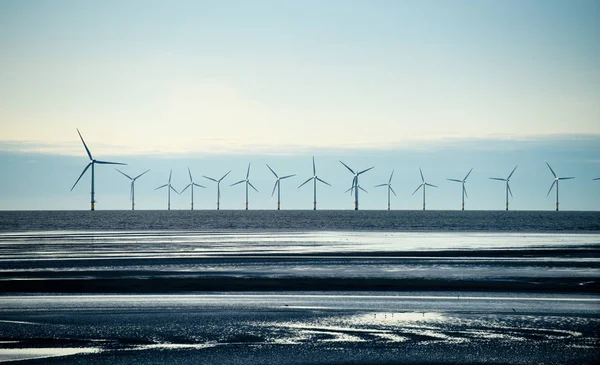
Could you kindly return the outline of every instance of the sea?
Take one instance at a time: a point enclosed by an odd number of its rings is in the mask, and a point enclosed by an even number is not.
[[[502,211],[173,211],[0,211],[0,362],[42,364],[297,364],[600,364],[600,220],[600,212]]]

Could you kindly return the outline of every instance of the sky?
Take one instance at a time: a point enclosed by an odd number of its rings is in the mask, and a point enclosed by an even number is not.
[[[488,177],[504,177],[518,164],[512,183],[514,209],[554,209],[554,198],[545,196],[553,180],[545,161],[560,175],[577,177],[561,184],[561,208],[571,210],[600,210],[600,169],[600,2],[592,0],[464,1],[86,1],[0,1],[0,168],[0,209],[89,209],[89,174],[69,191],[89,160],[75,128],[80,130],[95,158],[129,163],[122,170],[132,176],[151,169],[136,185],[137,209],[165,209],[167,192],[152,190],[165,183],[172,168],[174,185],[178,190],[190,181],[186,170],[190,166],[195,180],[208,188],[195,191],[196,209],[214,209],[216,188],[201,175],[216,177],[232,170],[223,190],[222,209],[244,209],[244,187],[228,185],[244,178],[248,163],[252,163],[251,180],[260,191],[249,196],[251,209],[273,209],[277,202],[270,196],[274,181],[266,163],[281,174],[299,174],[283,183],[283,209],[312,209],[311,186],[296,187],[312,175],[311,156],[316,156],[318,175],[334,186],[319,186],[319,206],[325,209],[353,209],[353,198],[343,192],[350,187],[352,176],[338,161],[360,170],[376,166],[359,180],[369,194],[360,194],[362,209],[385,209],[386,189],[372,186],[386,182],[395,169],[393,209],[421,209],[421,195],[412,193],[420,183],[419,166],[435,188],[428,192],[428,209],[459,209],[461,186],[445,179],[461,179],[473,167],[468,183],[467,209],[504,209],[504,186]],[[96,167],[96,209],[128,209],[129,182],[109,165]],[[189,195],[172,196],[172,209],[189,209]]]

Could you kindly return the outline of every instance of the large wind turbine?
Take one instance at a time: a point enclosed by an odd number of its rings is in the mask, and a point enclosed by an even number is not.
[[[241,183],[245,183],[245,210],[248,210],[248,186],[252,187],[257,193],[259,191],[253,186],[249,180],[250,164],[250,162],[248,166],[246,178],[230,185],[231,186],[233,186]]]
[[[556,185],[556,211],[559,211],[559,195],[558,184],[560,180],[563,180],[574,179],[574,177],[558,177],[548,163],[546,162],[547,165],[554,177],[554,180],[547,194],[547,196],[548,196],[555,185]]]
[[[313,156],[312,160],[313,168],[313,175],[312,177],[308,179],[299,186],[298,189],[310,181],[313,180],[313,189],[314,197],[313,206],[313,210],[316,210],[317,204],[317,181],[318,181],[325,184],[329,186],[331,186],[330,184],[321,179],[317,176],[316,171],[314,156]]]
[[[413,193],[412,195],[414,195],[419,189],[423,188],[423,210],[426,210],[426,186],[435,187],[437,188],[437,186],[432,184],[427,183],[424,179],[421,168],[419,168],[420,173],[422,181],[422,182],[419,186]]]
[[[281,180],[289,178],[295,176],[295,174],[279,177],[271,167],[268,164],[266,165],[276,178],[276,181],[272,192],[272,196],[273,196],[276,188],[277,188],[278,195],[277,200],[277,210],[280,210],[280,188]]]
[[[172,187],[171,182],[172,170],[171,170],[169,175],[169,179],[167,184],[160,186],[155,189],[156,190],[160,189],[164,187],[167,187],[168,195],[168,210],[170,210],[170,191],[172,190],[179,194],[179,193],[176,189]]]
[[[91,165],[91,210],[94,211],[95,209],[95,199],[94,178],[94,164],[104,164],[123,165],[127,164],[122,163],[102,161],[96,160],[93,157],[81,135],[77,128],[77,131],[83,144],[88,156],[90,161],[81,174],[71,189],[71,192],[88,169]]]
[[[388,203],[387,208],[388,206],[388,210],[390,210],[390,190],[396,197],[396,194],[391,186],[392,176],[393,178],[394,171],[392,171],[389,180],[387,184],[381,184],[374,186],[377,187],[381,187],[386,186],[387,188],[387,194],[388,200],[387,198]]]
[[[366,192],[363,188],[359,186],[359,181],[358,183],[359,175],[360,175],[374,168],[374,166],[359,172],[355,172],[349,167],[340,160],[340,164],[341,163],[354,175],[351,188],[348,190],[354,189],[355,200],[354,207],[355,210],[358,210],[359,201],[358,196],[358,190],[360,189]]]
[[[231,171],[231,170],[228,172],[219,179],[217,180],[213,178],[206,176],[203,175],[203,177],[217,183],[217,210],[220,210],[220,183]]]
[[[464,178],[463,180],[451,179],[447,179],[447,180],[461,183],[462,187],[462,199],[461,210],[465,211],[464,210],[464,203],[465,195],[468,199],[468,195],[465,186],[466,180],[472,171],[473,170],[471,167],[471,169]]]
[[[510,196],[513,197],[512,192],[510,188],[509,181],[516,169],[517,169],[518,165],[512,170],[512,171],[506,179],[502,178],[489,178],[493,180],[505,181],[506,183],[506,211],[510,210],[509,209],[509,202],[508,197],[510,192]]]
[[[190,183],[183,189],[181,193],[185,192],[189,186],[190,188],[191,186],[191,210],[194,210],[194,186],[204,188],[206,187],[199,184],[193,182],[192,175],[190,170],[188,166],[188,171],[190,179]]]
[[[131,180],[130,194],[130,198],[132,206],[132,210],[134,210],[135,202],[134,188],[134,184],[136,180],[137,179],[151,170],[147,170],[139,175],[133,178],[132,178],[128,175],[124,173],[118,169],[116,169],[117,171],[126,177]]]

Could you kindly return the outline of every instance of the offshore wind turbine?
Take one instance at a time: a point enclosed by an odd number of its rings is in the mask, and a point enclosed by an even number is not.
[[[231,186],[233,186],[241,183],[245,183],[245,210],[248,210],[248,186],[252,187],[257,193],[259,191],[253,186],[249,180],[249,175],[251,163],[250,165],[250,162],[248,166],[246,178],[230,185]]]
[[[81,135],[81,134],[77,128],[77,131],[83,144],[88,156],[90,161],[81,174],[71,189],[71,192],[88,169],[91,165],[91,211],[95,211],[95,197],[94,170],[95,164],[102,164],[123,165],[127,164],[122,163],[102,161],[96,160],[93,158],[91,153]]]
[[[268,164],[266,165],[276,178],[276,181],[272,192],[272,196],[273,196],[276,188],[278,193],[277,200],[277,210],[280,210],[280,192],[281,180],[289,178],[295,176],[295,174],[279,177],[271,167]]]
[[[194,210],[194,186],[200,187],[202,188],[206,188],[206,187],[199,184],[193,182],[192,175],[190,170],[188,166],[188,171],[190,179],[190,183],[182,190],[181,194],[186,191],[188,187],[191,187],[191,210]]]
[[[231,171],[231,170],[228,172],[219,179],[218,180],[207,176],[203,175],[203,177],[216,183],[217,183],[217,210],[220,210],[220,183]]]
[[[394,171],[392,171],[389,180],[387,184],[381,184],[374,186],[377,187],[381,187],[386,186],[387,188],[387,195],[388,199],[387,200],[388,204],[387,206],[389,211],[390,209],[390,191],[396,196],[397,196],[392,187],[391,186],[391,182],[393,177]]]
[[[313,175],[312,177],[308,179],[299,186],[298,185],[298,189],[310,181],[313,180],[313,193],[314,197],[313,204],[313,210],[316,210],[317,204],[317,181],[318,181],[325,184],[329,186],[331,186],[331,185],[317,176],[316,171],[314,156],[312,158],[313,171]]]
[[[464,203],[465,195],[468,199],[468,195],[465,186],[466,181],[473,169],[471,167],[471,169],[464,178],[463,180],[451,179],[447,179],[447,180],[461,183],[462,187],[462,199],[461,210],[465,211],[464,210]]]
[[[506,183],[506,211],[510,210],[509,209],[509,203],[508,196],[510,192],[510,196],[513,197],[512,192],[510,188],[509,181],[516,169],[517,169],[518,165],[512,170],[512,171],[506,179],[500,178],[489,178],[493,180],[505,181]]]
[[[179,193],[176,189],[172,187],[171,182],[172,170],[170,170],[169,178],[168,183],[158,187],[154,190],[162,189],[161,188],[167,187],[168,195],[168,210],[170,210],[170,204],[171,206],[170,199],[170,191],[172,190],[179,194]]]
[[[132,178],[128,175],[124,173],[118,169],[116,169],[117,171],[123,175],[131,180],[130,194],[130,198],[132,206],[132,210],[134,210],[135,203],[134,186],[135,181],[140,177],[150,171],[149,169],[137,176],[133,178]]]
[[[548,196],[555,185],[556,185],[556,211],[559,211],[559,193],[558,184],[560,180],[563,180],[574,179],[574,177],[558,177],[548,163],[546,162],[547,165],[554,177],[554,180],[547,194],[547,196]]]
[[[437,188],[437,186],[432,184],[427,183],[424,179],[421,168],[419,168],[420,173],[422,181],[422,182],[419,186],[413,193],[412,195],[414,195],[419,189],[423,188],[423,210],[426,210],[426,186],[435,187]]]
[[[358,190],[360,189],[366,192],[363,188],[359,186],[359,184],[358,180],[360,175],[374,168],[374,166],[364,170],[357,172],[354,171],[340,160],[340,162],[343,165],[354,175],[351,188],[349,190],[352,194],[352,189],[354,189],[355,201],[354,206],[354,210],[358,210],[359,201],[358,196]]]

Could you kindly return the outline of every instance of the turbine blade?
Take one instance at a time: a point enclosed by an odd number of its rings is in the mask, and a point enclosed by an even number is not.
[[[553,188],[556,183],[556,180],[554,180],[547,194],[547,196],[549,195]]]
[[[546,161],[546,163],[547,165],[555,178],[557,177],[557,176],[554,171]]]
[[[419,166],[420,175],[422,179],[422,183],[423,182],[425,181],[423,176],[421,168]]]
[[[204,178],[208,179],[217,183],[219,182],[215,179],[207,176],[205,176],[203,175]]]
[[[168,184],[164,184],[164,185],[158,187],[153,190],[157,190],[165,187],[169,185]]]
[[[231,171],[231,170],[227,172],[222,178],[218,180],[218,182],[222,181]]]
[[[135,180],[142,176],[151,170],[149,169],[147,170],[134,178],[133,180]]]
[[[461,180],[453,179],[446,179],[450,181],[462,183],[462,181]]]
[[[86,151],[90,160],[94,160],[93,159],[92,155],[87,146],[81,134],[77,128],[77,131],[83,144]]]
[[[237,182],[230,185],[230,186],[234,186],[244,182],[247,180],[241,180]]]
[[[510,174],[507,179],[507,180],[511,178],[511,177],[515,171],[517,169],[518,165],[516,166],[515,167]]]
[[[428,183],[425,183],[425,185],[432,187],[433,187],[437,188],[438,186]]]
[[[560,177],[562,178],[557,178],[560,180],[574,179],[574,177]]]
[[[389,188],[396,197],[397,195],[391,186],[390,184],[389,187]]]
[[[362,174],[374,168],[374,167],[375,166],[371,167],[362,171],[357,174],[358,175]]]
[[[375,187],[389,186],[388,185],[390,184],[381,184],[374,186]]]
[[[365,189],[360,186],[357,187],[366,193],[368,193]]]
[[[465,195],[468,199],[468,196],[467,191],[465,186],[463,184],[463,190],[465,194]]]
[[[423,188],[424,184],[423,184],[419,185],[419,187],[411,194],[414,195],[422,186]]]
[[[600,176],[599,178],[596,178],[592,179],[593,181],[596,180],[600,180]]]
[[[343,164],[352,174],[356,174],[355,173],[353,170],[340,160],[339,162]]]
[[[92,164],[93,164],[93,162],[89,162],[87,166],[84,169],[75,183],[72,187],[70,191],[72,191],[77,184],[81,178]]]
[[[271,167],[267,164],[266,165],[269,169],[274,175],[276,178],[280,178],[278,176]]]
[[[469,176],[473,169],[472,167],[469,172],[467,174],[463,180],[463,181],[467,181],[466,180]]]
[[[281,180],[286,179],[297,175],[295,174],[290,175],[284,176],[280,178]]]
[[[274,187],[272,191],[272,195],[270,196],[273,196],[276,188],[279,182],[279,180],[276,180],[275,185],[274,183]]]
[[[513,197],[513,195],[509,184],[507,183],[508,190],[510,194],[511,197]]]
[[[174,187],[170,186],[169,185],[170,189],[171,189],[177,193],[178,194],[180,194]]]
[[[507,179],[501,178],[490,178],[488,179],[503,181],[507,181]]]
[[[353,186],[351,187],[347,190],[343,193],[351,192],[350,193],[352,196],[352,192],[354,188]]]
[[[191,183],[187,185],[181,192],[182,193],[183,193],[193,184]]]
[[[249,180],[248,183],[256,192],[259,192],[252,184]]]
[[[390,176],[388,183],[388,185],[391,184],[392,178],[393,178],[394,170],[393,170]]]
[[[172,168],[170,171],[168,182],[170,185],[172,174]]]
[[[193,183],[192,175],[189,167],[188,166],[188,171],[190,179],[190,182]]]
[[[314,155],[312,158],[313,172],[313,176],[316,176],[316,171],[315,162]]]
[[[201,188],[207,188],[205,186],[195,183],[192,184],[194,185]]]
[[[118,169],[115,168],[115,170],[122,174],[123,175],[131,180],[133,180],[131,177]]]
[[[330,184],[323,180],[317,177],[316,179],[320,182],[325,184],[329,186],[331,186]]]
[[[246,180],[249,178],[250,166],[252,164],[249,163],[247,171]]]
[[[95,163],[99,164],[103,164],[120,165],[127,165],[126,163],[110,162],[106,161],[102,161],[96,160]]]
[[[313,179],[313,177],[312,177],[308,179],[300,185],[297,187],[299,188],[301,187]]]

